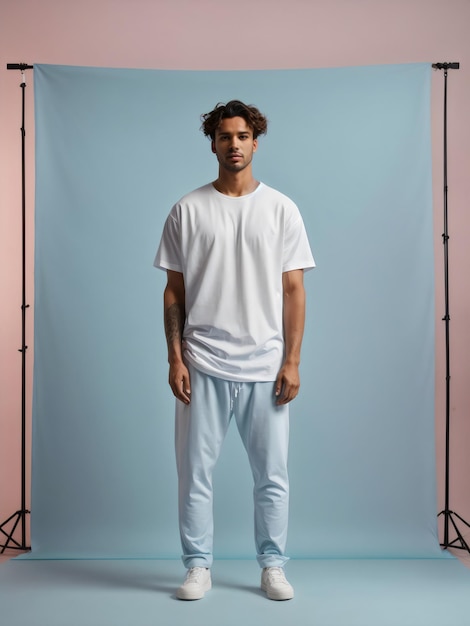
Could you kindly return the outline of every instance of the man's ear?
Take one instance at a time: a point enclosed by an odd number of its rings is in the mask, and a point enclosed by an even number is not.
[[[253,151],[256,152],[258,145],[258,141],[259,140],[255,139],[253,141]]]
[[[211,142],[211,149],[213,153],[216,153],[215,146],[215,142],[213,139]]]

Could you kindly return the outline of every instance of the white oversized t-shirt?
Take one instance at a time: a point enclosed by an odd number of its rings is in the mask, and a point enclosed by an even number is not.
[[[240,197],[227,196],[217,191],[212,184],[208,184],[186,195],[174,205],[166,221],[154,265],[162,269],[180,272],[184,275],[186,318],[183,336],[183,351],[185,359],[197,369],[207,374],[227,380],[242,382],[274,381],[282,364],[284,354],[282,273],[297,269],[309,269],[315,266],[302,219],[297,206],[286,196],[261,182],[254,192]]]

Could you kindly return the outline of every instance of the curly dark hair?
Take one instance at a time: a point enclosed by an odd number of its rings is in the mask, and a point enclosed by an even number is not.
[[[247,105],[238,100],[230,100],[227,104],[219,103],[216,106],[211,112],[201,115],[202,124],[201,129],[206,137],[210,137],[214,141],[216,131],[222,120],[226,118],[241,117],[245,120],[248,126],[252,129],[254,138],[267,133],[268,120],[257,108],[252,105]]]

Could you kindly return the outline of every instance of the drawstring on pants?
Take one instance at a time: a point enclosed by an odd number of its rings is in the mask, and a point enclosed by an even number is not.
[[[231,382],[230,385],[230,394],[231,398],[230,405],[230,412],[233,413],[234,403],[234,402],[237,398],[240,392],[242,387],[242,383],[237,383]]]

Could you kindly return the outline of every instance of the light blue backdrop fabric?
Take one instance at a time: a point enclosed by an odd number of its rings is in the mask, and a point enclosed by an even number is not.
[[[308,315],[303,352],[301,396],[292,404],[290,461],[291,483],[291,518],[288,548],[292,557],[440,557],[436,526],[434,439],[434,313],[430,127],[430,64],[414,64],[317,70],[204,72],[127,70],[35,65],[36,125],[36,188],[35,339],[33,434],[32,557],[177,557],[180,551],[177,527],[176,480],[173,446],[173,400],[167,384],[166,350],[162,322],[162,293],[166,275],[151,267],[163,224],[171,205],[184,193],[216,177],[216,160],[200,130],[199,116],[220,101],[238,98],[257,105],[269,117],[270,127],[255,156],[255,176],[294,198],[302,212],[318,267],[307,275]],[[244,451],[232,427],[215,475],[215,557],[244,558],[253,555],[251,479]]]

